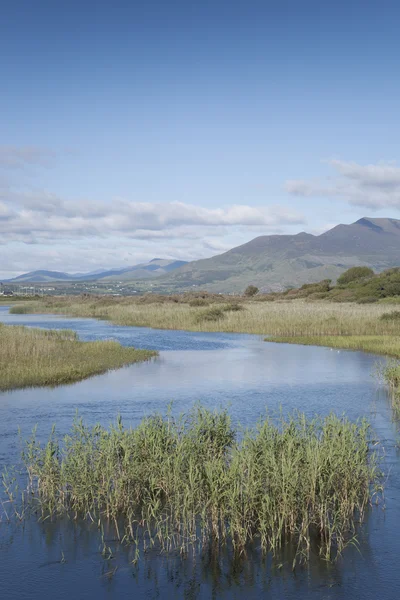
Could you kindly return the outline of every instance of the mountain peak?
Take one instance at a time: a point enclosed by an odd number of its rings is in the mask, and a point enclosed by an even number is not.
[[[266,291],[277,291],[328,278],[334,280],[347,269],[354,266],[369,266],[377,272],[400,265],[400,220],[385,218],[373,218],[363,217],[355,223],[338,225],[320,235],[316,236],[303,232],[293,235],[273,235],[261,236],[218,256],[193,262],[173,272],[166,281],[170,287],[175,285],[177,289],[199,286],[214,292],[243,291],[247,285],[252,284]]]
[[[400,231],[400,220],[391,218],[374,218],[364,217],[356,221],[355,225],[360,225],[374,231],[378,233],[384,232],[399,235]]]
[[[378,232],[379,231],[383,231],[382,227],[374,222],[374,219],[364,217],[353,223],[356,225],[360,225],[368,228]]]

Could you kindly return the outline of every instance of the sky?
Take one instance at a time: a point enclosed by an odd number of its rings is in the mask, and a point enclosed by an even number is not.
[[[364,216],[400,218],[400,71],[399,2],[392,0],[212,0],[95,0],[55,2],[51,0],[3,0],[0,15],[0,279],[41,268],[78,272],[132,265],[157,257],[190,260],[216,255],[261,235],[307,232],[318,234],[340,223],[351,223]]]

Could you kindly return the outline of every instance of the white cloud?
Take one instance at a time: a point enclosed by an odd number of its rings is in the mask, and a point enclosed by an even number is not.
[[[181,202],[136,202],[122,198],[114,198],[112,202],[103,202],[91,199],[68,199],[51,192],[25,187],[36,167],[51,167],[61,153],[36,146],[0,146],[0,277],[43,267],[58,270],[87,270],[106,267],[117,267],[124,263],[133,264],[156,256],[187,259],[203,258],[226,250],[259,235],[280,232],[288,226],[304,223],[304,217],[296,211],[280,206],[253,207],[245,204],[207,207]]]
[[[89,200],[68,200],[48,192],[19,191],[4,188],[0,193],[0,278],[8,278],[20,273],[41,268],[75,272],[132,265],[155,257],[159,257],[193,260],[218,254],[259,235],[275,233],[285,227],[305,222],[303,217],[295,211],[278,206],[264,207],[253,207],[246,205],[233,205],[210,208],[181,202],[161,203],[146,203],[117,198],[108,203]]]
[[[290,224],[304,223],[303,217],[294,211],[277,206],[265,208],[259,208],[243,205],[236,205],[217,208],[209,208],[177,202],[167,203],[144,203],[118,199],[109,203],[89,201],[64,200],[53,194],[40,193],[3,192],[0,196],[0,234],[2,242],[19,240],[31,243],[63,239],[74,240],[85,238],[101,238],[112,235],[140,239],[180,235],[182,226],[193,231],[197,237],[201,228],[263,227],[267,228]]]
[[[343,199],[353,206],[360,206],[378,210],[383,208],[400,209],[400,168],[393,163],[386,163],[382,162],[377,164],[363,165],[352,162],[347,162],[339,160],[331,160],[326,162],[336,170],[336,176],[325,182],[318,180],[288,180],[285,184],[286,191],[291,194],[303,197],[327,197]]]

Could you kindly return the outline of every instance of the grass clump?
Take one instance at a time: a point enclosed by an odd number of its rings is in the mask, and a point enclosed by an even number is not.
[[[209,302],[206,299],[202,298],[194,298],[193,300],[189,301],[189,306],[194,307],[202,307],[209,306]]]
[[[245,431],[240,439],[226,411],[214,412],[198,407],[189,414],[176,418],[157,415],[144,419],[137,428],[126,429],[121,420],[108,429],[99,425],[89,428],[80,420],[75,420],[69,434],[58,440],[53,432],[47,444],[41,445],[34,436],[24,444],[23,458],[27,480],[26,499],[30,506],[44,518],[55,518],[67,515],[75,519],[108,519],[114,522],[118,536],[137,544],[139,539],[164,551],[180,549],[183,553],[195,545],[205,546],[210,543],[231,544],[237,552],[243,552],[248,543],[256,541],[265,553],[279,551],[289,540],[297,550],[297,559],[307,559],[311,543],[316,544],[321,555],[328,559],[334,558],[355,534],[355,521],[361,521],[380,484],[376,453],[370,450],[370,428],[366,421],[354,423],[334,415],[309,420],[302,414],[260,421],[256,427]]]
[[[245,310],[245,309],[243,305],[236,302],[232,302],[232,303],[227,304],[222,307],[222,310],[226,312],[237,312]]]
[[[387,364],[383,371],[384,378],[391,388],[394,393],[394,398],[396,401],[395,408],[400,409],[398,401],[400,398],[400,362],[396,361],[392,361]]]
[[[71,383],[105,371],[150,358],[157,353],[123,347],[116,341],[79,342],[76,332],[66,330],[59,331],[35,329],[18,326],[7,326],[0,323],[0,391],[35,386],[57,385]]]
[[[19,305],[12,306],[9,310],[9,313],[12,314],[28,314],[30,313],[30,309],[29,306],[21,304],[17,304]]]
[[[215,306],[205,310],[198,313],[196,317],[196,322],[200,323],[205,322],[210,322],[222,320],[225,317],[223,308],[220,308]]]
[[[400,311],[393,311],[389,313],[385,313],[381,315],[380,319],[384,321],[400,321]]]

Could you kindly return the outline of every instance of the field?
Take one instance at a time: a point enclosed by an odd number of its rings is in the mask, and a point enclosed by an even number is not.
[[[66,330],[62,331],[51,331],[15,326],[0,325],[0,391],[33,386],[56,385],[70,383],[116,368],[139,361],[148,359],[157,353],[122,347],[119,343],[111,341],[87,342],[79,341],[75,332]]]

